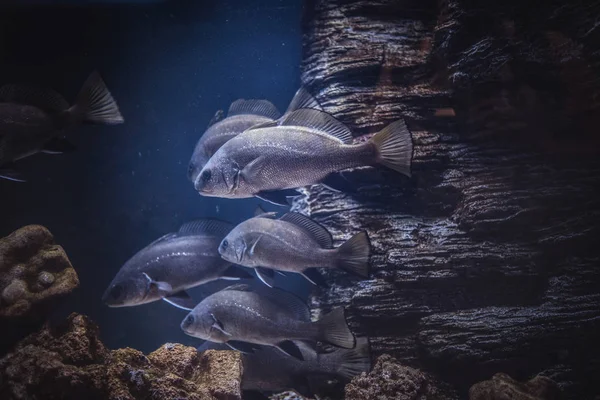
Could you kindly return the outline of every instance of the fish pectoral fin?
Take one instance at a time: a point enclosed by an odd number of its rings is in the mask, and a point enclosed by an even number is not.
[[[276,348],[283,352],[283,353],[287,355],[295,358],[302,361],[304,360],[304,358],[300,350],[295,343],[289,340],[287,340],[277,344]]]
[[[253,256],[255,251],[255,249],[257,245],[262,237],[262,235],[258,237],[256,241],[254,241],[254,242],[249,250],[248,254],[251,256]]]
[[[46,154],[59,154],[68,153],[72,152],[76,150],[76,146],[74,145],[65,138],[54,138],[49,141],[43,146],[42,152]]]
[[[212,319],[213,317],[214,322],[212,326],[214,328],[218,330],[227,336],[233,336],[228,332],[226,331],[221,321],[213,314],[211,314]]]
[[[268,191],[262,191],[255,194],[255,197],[259,198],[270,203],[280,206],[289,207],[294,197],[300,196],[300,193],[293,189],[284,189],[286,190]]]
[[[167,302],[172,305],[178,308],[186,310],[191,310],[195,307],[195,303],[189,294],[185,291],[180,291],[163,298]]]
[[[208,128],[215,124],[216,123],[224,119],[224,111],[220,109],[219,111],[218,109],[210,121],[207,127]]]
[[[227,341],[225,344],[231,348],[231,349],[236,350],[242,353],[247,354],[253,353],[255,350],[259,350],[262,346],[251,343],[240,341]]]
[[[223,276],[222,274],[221,279],[228,280],[253,279],[252,275],[243,269],[237,266],[233,265],[231,265],[228,269],[224,271]]]
[[[263,209],[259,204],[255,209],[254,213],[254,217],[269,218],[273,218],[276,216],[277,212],[268,212]]]
[[[274,279],[275,272],[271,269],[260,267],[255,267],[255,272],[258,278],[266,285],[272,288],[275,284]]]
[[[153,280],[147,273],[143,273],[143,274],[146,278],[148,280],[148,284],[151,289],[153,288],[157,290],[159,294],[165,295],[166,294],[170,295],[173,291],[172,287],[169,283],[165,282],[157,281]]]
[[[16,182],[26,182],[26,180],[23,175],[19,172],[13,169],[12,169],[10,165],[6,165],[1,168],[0,169],[0,178]]]
[[[329,287],[323,276],[322,276],[318,270],[314,269],[307,269],[300,273],[304,278],[314,285],[326,288]]]
[[[246,165],[240,172],[240,176],[244,181],[249,182],[261,175],[260,174],[265,164],[264,162],[266,158],[263,156],[259,156]]]

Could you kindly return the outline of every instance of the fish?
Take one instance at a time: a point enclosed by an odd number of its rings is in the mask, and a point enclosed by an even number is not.
[[[242,391],[280,392],[287,390],[292,390],[307,397],[313,394],[310,383],[306,378],[315,376],[326,378],[332,377],[344,381],[348,381],[363,372],[368,372],[371,367],[370,350],[368,338],[359,336],[356,340],[356,345],[354,349],[336,349],[327,353],[319,353],[310,344],[300,341],[293,341],[303,356],[303,360],[287,356],[273,347],[263,347],[251,353],[241,353],[243,372],[241,383]],[[209,350],[222,350],[229,349],[225,344],[206,342],[198,348],[199,352]]]
[[[273,213],[260,214],[241,223],[231,230],[219,245],[219,254],[227,261],[255,269],[257,275],[267,286],[273,286],[273,270],[296,273],[300,274],[314,284],[317,278],[312,278],[314,267],[337,268],[365,278],[369,275],[370,244],[366,232],[360,232],[338,247],[334,249],[332,236],[323,226],[303,215],[295,212],[288,212],[278,219],[273,218]]]
[[[244,283],[228,287],[205,298],[185,317],[181,324],[181,328],[187,335],[218,343],[226,343],[229,347],[245,352],[253,352],[257,345],[271,346],[290,356],[303,360],[303,356],[292,340],[323,341],[342,348],[355,348],[355,338],[346,323],[343,308],[337,308],[316,322],[310,321],[310,313],[307,306],[297,296],[279,289],[271,289],[263,286],[254,288]]]
[[[347,169],[363,166],[383,165],[407,176],[411,176],[411,167],[413,146],[411,134],[403,120],[398,120],[388,125],[367,141],[354,144],[352,134],[348,127],[323,111],[311,109],[301,109],[285,115],[279,120],[250,128],[228,141],[212,156],[196,179],[194,184],[196,189],[201,195],[228,198],[246,198],[254,196],[262,198],[274,192],[287,189],[295,189],[324,182],[331,175]]]
[[[188,166],[188,178],[194,183],[198,175],[213,154],[226,142],[253,126],[274,121],[282,116],[272,103],[266,100],[248,99],[238,99],[230,105],[226,118],[223,118],[223,113],[220,109],[212,119],[207,129],[197,143]],[[295,94],[286,111],[288,113],[300,108],[320,108],[319,104],[305,88],[301,87]]]
[[[0,178],[25,183],[25,178],[16,170],[14,162],[37,153],[59,154],[75,150],[74,146],[63,136],[65,131],[76,127],[85,122],[97,123],[109,125],[124,123],[123,118],[116,103],[99,74],[94,71],[85,82],[74,104],[71,107],[61,95],[50,89],[35,88],[25,85],[8,84],[0,88]]]
[[[102,300],[109,307],[123,307],[141,305],[162,299],[179,308],[190,310],[197,304],[185,290],[218,279],[238,280],[252,278],[252,275],[222,259],[217,252],[217,248],[222,239],[233,226],[229,223],[213,219],[201,219],[186,223],[176,232],[167,234],[156,240],[138,252],[123,265],[104,293]]]

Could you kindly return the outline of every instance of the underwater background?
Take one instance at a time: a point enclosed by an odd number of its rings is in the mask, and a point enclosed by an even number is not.
[[[265,209],[282,209],[254,199],[232,200],[198,196],[186,174],[193,148],[218,108],[227,111],[231,102],[239,98],[267,98],[283,112],[299,86],[302,4],[301,0],[227,1],[190,1],[160,2],[110,2],[87,5],[74,1],[63,1],[51,7],[34,1],[35,7],[2,8],[0,14],[0,83],[26,82],[51,87],[72,101],[88,75],[96,69],[100,73],[119,105],[126,122],[118,126],[86,125],[70,134],[77,151],[59,155],[40,154],[20,161],[19,168],[29,181],[25,185],[0,179],[0,229],[6,234],[26,224],[40,224],[48,227],[76,267],[82,286],[70,298],[66,310],[87,314],[101,326],[101,337],[107,346],[114,348],[129,346],[148,352],[169,341],[193,345],[202,342],[184,334],[179,326],[186,313],[164,302],[135,307],[112,309],[101,303],[102,294],[122,264],[137,251],[165,233],[177,230],[182,223],[200,217],[213,217],[237,223],[252,216],[256,205],[262,203]],[[300,278],[292,277],[281,282],[304,296],[309,285]]]

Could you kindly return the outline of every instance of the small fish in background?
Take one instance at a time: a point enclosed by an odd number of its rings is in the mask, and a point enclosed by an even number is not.
[[[326,379],[331,377],[343,381],[348,381],[363,372],[369,372],[371,367],[370,350],[368,338],[361,337],[356,339],[356,347],[352,349],[336,349],[327,353],[318,353],[315,348],[307,343],[299,341],[294,342],[303,356],[303,360],[290,357],[271,347],[263,347],[251,353],[242,354],[243,371],[242,382],[242,391],[279,392],[291,390],[309,398],[314,393],[310,382],[316,378]],[[227,345],[210,342],[206,342],[198,348],[199,352],[210,350],[223,350],[228,349]]]
[[[281,115],[275,106],[267,100],[246,99],[239,99],[232,103],[225,119],[222,110],[217,111],[205,132],[199,140],[192,155],[188,169],[188,178],[194,183],[198,175],[213,154],[228,141],[253,126],[271,122],[281,117]],[[299,88],[286,111],[288,113],[300,108],[320,108],[319,103],[303,88]]]
[[[24,85],[6,85],[0,88],[0,178],[21,182],[26,181],[14,168],[14,162],[40,152],[51,154],[58,154],[74,150],[74,146],[63,137],[64,131],[76,127],[84,122],[97,123],[111,125],[125,122],[117,105],[98,73],[94,71],[85,82],[74,104],[70,106],[61,95],[49,89],[42,89]]]
[[[230,198],[246,198],[254,196],[282,205],[282,199],[278,198],[278,192],[287,189],[294,189],[321,183],[327,183],[327,178],[343,170],[362,166],[383,165],[409,177],[413,148],[411,134],[403,120],[393,122],[365,142],[353,144],[353,137],[349,128],[328,114],[314,109],[301,109],[285,115],[279,120],[250,128],[223,145],[206,164],[195,182],[195,188],[201,195],[208,196]]]
[[[273,346],[284,353],[302,360],[303,356],[293,340],[323,341],[339,347],[354,348],[356,340],[346,324],[343,308],[337,308],[316,322],[310,321],[310,313],[307,306],[294,295],[279,289],[269,289],[265,287],[252,288],[248,285],[241,284],[228,287],[203,299],[186,317],[181,324],[182,330],[188,335],[218,343],[226,343],[229,347],[244,352],[253,352],[257,345]]]
[[[358,233],[340,246],[334,249],[331,234],[322,226],[304,215],[293,212],[287,213],[278,219],[273,219],[273,213],[260,214],[261,210],[256,210],[258,215],[241,223],[229,232],[220,245],[218,250],[222,257],[227,261],[255,269],[257,276],[268,286],[273,286],[274,270],[297,273],[302,275],[314,284],[319,283],[319,276],[313,268],[337,268],[354,274],[364,278],[368,277],[369,267],[370,243],[365,232]]]
[[[122,307],[139,305],[163,299],[177,307],[190,310],[197,305],[185,290],[218,279],[238,280],[252,277],[252,275],[222,259],[218,253],[217,248],[222,239],[233,226],[228,223],[212,219],[203,219],[184,224],[177,232],[168,234],[156,240],[137,253],[123,265],[103,295],[102,301],[110,307]]]

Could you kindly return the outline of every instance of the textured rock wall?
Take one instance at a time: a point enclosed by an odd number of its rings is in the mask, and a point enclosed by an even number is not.
[[[341,194],[315,186],[294,207],[325,225],[340,242],[360,230],[368,231],[373,248],[371,280],[359,281],[337,272],[325,272],[333,284],[314,293],[312,301],[316,314],[337,305],[346,305],[349,322],[356,333],[370,336],[375,354],[390,353],[407,364],[436,373],[466,394],[469,385],[503,371],[522,381],[540,372],[552,376],[567,392],[567,398],[588,398],[595,390],[594,376],[600,371],[600,293],[600,258],[597,244],[600,231],[600,159],[599,155],[600,35],[596,20],[600,15],[600,2],[579,3],[511,1],[500,2],[383,0],[375,1],[325,0],[308,2],[305,18],[303,81],[328,111],[350,126],[358,138],[373,133],[395,119],[406,118],[415,144],[412,179],[381,169],[364,168],[349,175],[352,180],[370,185],[354,193]]]

